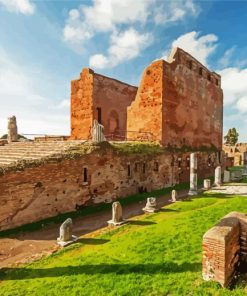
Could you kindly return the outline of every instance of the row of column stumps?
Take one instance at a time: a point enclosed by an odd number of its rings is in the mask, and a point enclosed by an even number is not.
[[[193,196],[198,195],[198,186],[197,167],[197,153],[191,153],[190,156],[190,188],[188,194],[189,196]],[[221,173],[221,167],[219,166],[217,166],[215,170],[215,173],[214,186],[221,186],[222,182]],[[204,189],[210,189],[211,185],[210,179],[205,179],[204,182]]]
[[[69,217],[61,226],[60,229],[60,235],[57,240],[59,245],[65,246],[77,240],[78,238],[72,235],[72,221]],[[190,189],[188,195],[198,195],[197,178],[197,154],[193,152],[190,156],[190,162],[191,166],[190,175]],[[112,207],[112,219],[107,222],[109,226],[119,226],[128,222],[127,220],[123,219],[122,207],[119,201],[113,202]],[[155,197],[148,197],[146,205],[142,210],[146,213],[153,213],[158,211],[156,199]],[[215,177],[214,186],[221,186],[221,168],[219,165],[215,170]],[[177,202],[178,194],[176,190],[171,190],[171,198],[170,202]],[[211,187],[211,179],[204,179],[204,189],[209,190]],[[99,128],[99,130],[94,133],[97,138],[99,135],[98,131],[102,132],[102,129],[98,126],[100,126],[96,120],[94,126],[96,130]]]

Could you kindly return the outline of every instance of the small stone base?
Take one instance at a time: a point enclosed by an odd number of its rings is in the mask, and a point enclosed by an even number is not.
[[[193,196],[198,195],[199,192],[195,190],[189,190],[188,194],[189,196]]]
[[[75,242],[79,239],[79,237],[72,235],[72,240],[68,241],[60,241],[59,237],[58,239],[57,237],[57,244],[62,247],[65,247]]]
[[[120,226],[124,224],[128,223],[128,220],[123,220],[119,222],[115,222],[111,220],[109,220],[108,222],[107,220],[108,226]]]
[[[146,213],[153,213],[158,212],[158,209],[145,208],[141,209]]]

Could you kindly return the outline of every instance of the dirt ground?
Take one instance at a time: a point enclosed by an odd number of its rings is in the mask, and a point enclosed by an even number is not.
[[[57,251],[60,247],[57,245],[56,240],[59,235],[59,230],[60,224],[53,224],[43,228],[43,229],[31,232],[16,235],[12,235],[7,238],[0,238],[0,268],[31,262],[45,256]],[[73,219],[73,234],[80,237],[85,238],[85,243],[91,243],[86,238],[95,236],[99,231],[107,231],[107,228],[103,230],[107,225],[107,221],[111,219],[111,209],[97,214],[80,217]],[[143,214],[142,208],[145,206],[146,201],[143,201],[123,207],[123,216],[127,219]],[[169,204],[170,195],[166,195],[157,199],[157,203],[159,207]],[[187,191],[180,191],[178,199],[187,196]]]

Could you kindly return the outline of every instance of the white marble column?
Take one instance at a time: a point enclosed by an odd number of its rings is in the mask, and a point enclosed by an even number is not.
[[[197,154],[195,153],[191,153],[190,156],[190,189],[188,195],[193,196],[191,195],[196,195],[198,194],[197,183]]]
[[[214,185],[217,186],[221,186],[222,183],[221,178],[221,167],[219,166],[217,166],[215,170],[215,178]]]

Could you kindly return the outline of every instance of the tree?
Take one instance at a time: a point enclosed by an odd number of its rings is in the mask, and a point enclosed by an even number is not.
[[[233,129],[229,129],[226,136],[224,136],[225,144],[227,145],[234,146],[238,141],[238,137],[239,135],[237,131],[236,132],[236,128],[231,128]]]

